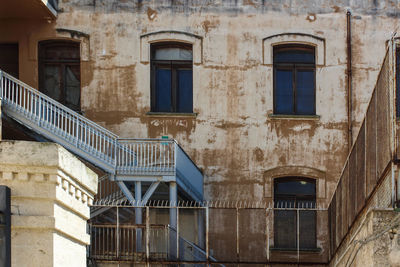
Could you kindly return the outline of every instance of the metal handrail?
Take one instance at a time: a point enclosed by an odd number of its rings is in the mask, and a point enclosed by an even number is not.
[[[95,128],[111,136],[117,140],[118,136],[112,132],[104,128],[83,116],[67,107],[63,105],[51,98],[21,81],[1,70],[0,71],[1,75],[0,76],[5,77],[8,79],[30,91],[32,93],[36,95],[53,104],[59,108],[64,110],[68,113],[72,114],[76,116],[81,120]],[[4,97],[3,93],[2,96]]]
[[[201,171],[174,139],[138,139],[120,138],[115,134],[56,101],[28,85],[0,70],[0,98],[7,113],[10,117],[50,139],[58,143],[111,174],[132,175],[156,175],[179,176],[179,180],[186,189],[196,193],[196,198],[201,200],[203,191],[196,188],[203,181]],[[177,165],[177,157],[180,161]]]
[[[194,249],[204,257],[202,258],[200,257],[191,252],[188,252],[196,259],[193,261],[202,261],[207,260],[207,254],[205,250],[198,245],[186,239],[179,235],[179,246],[180,248],[182,244],[180,243],[186,244]],[[168,231],[173,232],[174,232],[175,236],[177,234],[176,229],[175,229],[169,225],[167,225],[167,227]],[[213,262],[217,262],[217,259],[210,255],[209,256],[209,260]],[[223,267],[226,265],[220,264],[218,264],[222,267]],[[185,250],[184,253],[186,252]]]
[[[51,134],[63,139],[63,141],[97,157],[102,162],[109,165],[115,165],[115,148],[117,145],[117,140],[118,136],[84,117],[24,83],[1,70],[0,86],[1,85],[0,95],[5,106],[32,123],[37,125]]]

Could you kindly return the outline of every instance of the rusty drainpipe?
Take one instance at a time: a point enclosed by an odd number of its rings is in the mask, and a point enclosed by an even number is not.
[[[352,146],[353,139],[352,128],[352,53],[351,32],[351,13],[349,9],[346,14],[347,22],[347,101],[348,123],[348,149],[349,153]]]

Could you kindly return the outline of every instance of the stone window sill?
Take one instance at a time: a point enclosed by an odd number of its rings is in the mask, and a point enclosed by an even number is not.
[[[271,247],[270,249],[271,251],[286,252],[296,252],[297,250],[296,248],[279,248]],[[307,248],[309,249],[301,248],[303,249],[299,249],[299,250],[302,254],[304,252],[315,253],[319,253],[321,252],[321,248]]]
[[[189,117],[196,118],[198,114],[199,113],[182,113],[164,112],[148,112],[147,111],[146,116],[153,117]]]
[[[275,114],[268,114],[268,117],[273,120],[310,120],[320,120],[320,116],[318,115],[293,115]]]

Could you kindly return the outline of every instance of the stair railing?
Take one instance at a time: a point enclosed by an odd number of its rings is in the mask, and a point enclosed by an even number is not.
[[[0,96],[5,107],[12,112],[16,114],[19,118],[23,118],[31,122],[31,127],[36,124],[42,129],[57,136],[69,144],[94,156],[99,160],[109,166],[115,166],[116,162],[115,156],[117,144],[117,135],[91,121],[74,111],[66,107],[35,89],[0,70]]]

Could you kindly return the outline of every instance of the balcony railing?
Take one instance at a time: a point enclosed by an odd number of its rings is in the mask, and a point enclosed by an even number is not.
[[[118,139],[118,148],[116,168],[116,175],[124,176],[133,173],[137,175],[150,176],[176,176],[176,183],[186,191],[194,195],[197,200],[201,200],[203,195],[203,175],[196,165],[175,140],[169,139]]]

